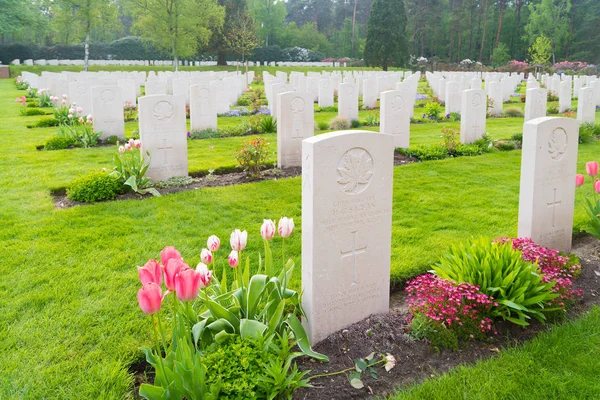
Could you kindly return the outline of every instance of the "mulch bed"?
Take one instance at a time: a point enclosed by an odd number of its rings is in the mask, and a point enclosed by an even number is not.
[[[409,329],[407,319],[409,314],[404,291],[395,290],[392,294],[390,314],[374,315],[330,336],[315,346],[315,350],[330,357],[329,363],[321,363],[305,358],[299,361],[300,368],[312,370],[309,375],[330,373],[352,367],[355,359],[365,357],[372,352],[393,354],[397,361],[395,368],[388,373],[378,368],[378,380],[373,380],[364,373],[362,378],[366,388],[356,389],[351,386],[345,374],[315,379],[311,383],[314,387],[299,390],[293,397],[297,399],[364,399],[392,394],[395,389],[402,386],[423,381],[427,378],[436,376],[460,364],[472,364],[479,360],[494,356],[505,346],[521,343],[548,328],[536,321],[526,328],[507,323],[498,323],[496,327],[499,333],[487,342],[470,342],[457,351],[437,350],[425,342],[414,340],[408,335]],[[572,251],[580,257],[583,271],[573,286],[582,288],[584,295],[568,312],[567,319],[573,319],[593,306],[600,304],[600,241],[591,237],[586,236],[575,239]]]
[[[236,185],[268,180],[277,180],[299,176],[301,173],[301,167],[295,167],[275,170],[273,169],[263,171],[260,179],[252,179],[244,172],[237,172],[215,175],[211,177],[205,176],[198,178],[191,184],[179,186],[173,186],[165,188],[157,188],[158,192],[162,195],[211,187],[215,187]],[[59,209],[70,208],[76,206],[92,204],[79,202],[68,199],[64,191],[52,192],[55,208]],[[395,152],[394,157],[394,165],[396,166],[409,164],[418,161],[415,159]],[[149,194],[143,196],[135,193],[128,193],[117,197],[115,201],[136,199],[139,200],[153,197]]]

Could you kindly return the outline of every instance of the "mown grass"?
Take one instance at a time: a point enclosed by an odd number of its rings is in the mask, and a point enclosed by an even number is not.
[[[414,399],[441,400],[465,399],[480,400],[507,399],[532,400],[547,399],[598,399],[600,395],[600,381],[597,376],[600,365],[600,308],[594,307],[591,311],[576,321],[553,327],[550,331],[541,334],[521,347],[515,347],[502,352],[499,356],[479,362],[474,366],[461,366],[439,377],[431,379],[420,385],[415,385],[388,398],[392,400],[410,400]]]
[[[75,177],[94,168],[109,167],[116,147],[39,152],[34,147],[53,134],[53,129],[27,129],[24,125],[37,117],[21,117],[14,99],[19,93],[9,80],[0,81],[0,188],[2,195],[0,234],[3,246],[0,252],[0,347],[0,398],[20,399],[58,398],[62,399],[123,398],[133,384],[126,367],[140,356],[139,347],[150,342],[149,320],[137,309],[136,293],[139,286],[135,266],[157,256],[165,245],[176,245],[192,266],[199,262],[199,252],[210,233],[220,236],[226,249],[230,231],[235,228],[247,229],[250,233],[247,255],[254,259],[261,246],[258,230],[263,218],[295,217],[298,229],[286,243],[287,254],[299,262],[301,231],[301,182],[298,178],[192,191],[140,201],[129,200],[56,210],[49,192],[49,188],[67,184]],[[493,237],[516,234],[520,151],[482,156],[421,163],[395,168],[392,257],[392,281],[398,282],[424,271],[455,241],[481,235]],[[240,138],[190,141],[190,169],[233,165],[232,151]],[[413,139],[424,143],[435,141],[442,124],[414,125]],[[579,169],[587,160],[599,158],[600,142],[580,146]],[[497,135],[509,135],[520,125],[519,119],[497,119]],[[578,193],[575,229],[580,230],[585,218],[582,207],[582,193]],[[290,284],[300,288],[299,265]],[[274,252],[280,252],[279,243],[274,243]],[[225,249],[217,256],[223,260]]]

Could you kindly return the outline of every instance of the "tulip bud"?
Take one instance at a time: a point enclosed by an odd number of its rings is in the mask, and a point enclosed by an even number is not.
[[[68,117],[68,119],[72,120],[73,119],[73,115],[71,114],[69,114]]]
[[[81,114],[83,111],[84,110],[80,107],[76,107],[78,108],[76,110],[78,114]]]
[[[160,311],[162,299],[162,295],[160,286],[152,282],[147,282],[138,292],[138,303],[140,307],[144,313],[150,315],[156,313]]]
[[[592,161],[594,162],[590,162],[586,163],[586,171],[589,176],[594,177],[597,175],[598,175],[599,166],[598,162]]]
[[[209,285],[212,278],[212,273],[204,263],[199,263],[196,268],[196,270],[200,275],[200,279],[201,283],[200,285],[200,289],[202,289],[208,286]]]
[[[67,94],[63,94],[62,97],[65,101],[68,97],[68,95]]]
[[[74,108],[70,108],[68,111],[70,115],[71,114],[75,113],[75,109]]]
[[[198,295],[201,283],[200,278],[200,273],[193,269],[187,269],[180,271],[175,277],[175,289],[177,297],[180,301],[186,302],[195,299]],[[173,260],[170,260],[169,264],[173,264]]]
[[[125,148],[122,146],[120,146],[119,149],[118,148],[119,153],[123,154],[125,152]]]
[[[596,180],[595,184],[594,185],[594,190],[598,193],[600,194],[600,180]]]
[[[61,102],[62,105],[66,105],[67,103],[67,101],[63,99]],[[58,98],[57,99],[58,101]]]
[[[139,149],[140,147],[141,149],[141,140],[137,139],[135,140],[134,141],[134,146]]]
[[[207,246],[210,251],[215,252],[219,250],[220,246],[220,240],[217,236],[213,235],[209,237],[207,241]]]
[[[166,267],[167,263],[170,259],[175,258],[181,260],[182,260],[181,254],[177,251],[175,247],[171,246],[167,246],[160,252],[161,262],[163,268]]]
[[[281,237],[285,238],[289,237],[292,233],[294,229],[294,223],[292,218],[291,218],[284,217],[279,220],[278,227],[278,232]]]
[[[86,118],[89,120],[92,120],[92,115],[90,114],[88,114]]]
[[[577,174],[576,177],[576,185],[577,187],[581,187],[584,183],[585,177],[583,174]]]
[[[207,264],[207,265],[211,264],[213,260],[213,256],[210,250],[204,248],[204,249],[201,250],[201,259],[202,263]]]
[[[132,149],[132,145],[131,147],[130,143],[126,143],[124,147],[125,147],[125,150],[130,151]]]
[[[79,117],[78,122],[80,123],[84,123],[84,121],[83,117]]]
[[[228,262],[230,266],[230,267],[234,268],[238,266],[239,264],[239,255],[238,251],[234,250],[232,250],[228,257]]]
[[[143,286],[144,284],[151,282],[160,285],[162,282],[162,270],[159,264],[156,260],[150,260],[142,267],[138,267],[138,272],[139,278]]]
[[[166,266],[163,266],[165,275],[165,284],[168,289],[172,291],[176,289],[175,284],[175,279],[179,273],[190,268],[181,259],[173,258],[168,260]]]
[[[274,237],[275,233],[275,223],[271,220],[264,220],[262,225],[260,231],[262,238],[266,240],[270,240]]]
[[[230,244],[232,249],[236,251],[242,251],[245,249],[247,241],[247,232],[245,231],[241,232],[238,228],[231,233],[230,240]]]

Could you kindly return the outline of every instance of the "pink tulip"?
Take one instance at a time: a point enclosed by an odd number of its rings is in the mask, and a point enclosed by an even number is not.
[[[245,231],[241,232],[238,228],[231,233],[230,240],[230,244],[232,249],[236,251],[242,251],[245,249],[247,241],[247,232]]]
[[[577,174],[576,177],[576,185],[577,187],[581,187],[584,183],[585,177],[583,174]]]
[[[600,194],[600,180],[596,180],[595,184],[594,185],[594,190],[598,193]]]
[[[141,140],[137,139],[135,140],[134,141],[134,146],[139,149],[140,147],[141,149]]]
[[[64,98],[61,102],[62,105],[66,105],[67,103],[67,102]],[[58,98],[57,99],[58,101]]]
[[[88,119],[86,120],[92,120],[92,115],[90,114],[88,114],[86,118]]]
[[[69,117],[67,118],[72,120],[73,119],[73,115],[71,114],[70,114],[67,116]]]
[[[84,110],[80,107],[76,107],[78,108],[76,110],[78,114],[81,114],[83,111]]]
[[[26,103],[27,100],[26,96],[21,96],[21,101],[24,103]]]
[[[125,152],[125,148],[123,146],[119,146],[119,150],[118,148],[119,153],[123,154]]]
[[[592,161],[593,162],[588,162],[586,165],[586,171],[589,176],[594,177],[597,175],[598,175],[599,166],[598,162]]]
[[[176,279],[177,275],[186,270],[189,269],[189,266],[183,262],[183,260],[176,258],[170,258],[165,266],[163,266],[164,271],[165,275],[165,284],[170,291],[176,290]]]
[[[15,101],[20,103],[21,102],[22,102],[21,98],[19,97],[18,96],[15,100]]]
[[[84,123],[84,121],[83,117],[79,117],[78,122],[80,123]]]
[[[75,109],[73,108],[71,108],[68,110],[69,114],[74,114],[75,113]]]
[[[193,269],[188,268],[179,272],[175,277],[175,290],[177,297],[180,301],[186,302],[195,299],[198,295],[201,283],[200,277],[200,273]],[[174,261],[172,260],[168,263],[172,264]]]
[[[232,250],[228,257],[228,262],[230,266],[230,267],[234,268],[238,266],[239,264],[239,255],[238,251],[234,250]]]
[[[200,254],[202,263],[207,264],[207,265],[211,264],[213,260],[213,256],[211,251],[207,249],[202,249]]]
[[[138,302],[140,307],[144,313],[150,315],[156,313],[160,311],[162,299],[162,295],[160,286],[153,282],[147,282],[138,292]]]
[[[260,231],[262,238],[266,240],[270,240],[274,237],[275,233],[275,225],[274,221],[270,220],[264,220],[262,225]]]
[[[181,254],[177,251],[175,247],[171,246],[167,246],[160,252],[161,262],[163,269],[167,264],[168,260],[175,258],[182,260]]]
[[[67,94],[63,94],[62,97],[65,101],[68,97]]]
[[[294,224],[293,219],[285,217],[284,217],[279,220],[278,227],[278,232],[281,237],[285,238],[289,237],[292,233],[294,229]]]
[[[154,283],[160,286],[162,282],[162,270],[159,263],[155,260],[150,260],[142,267],[138,267],[138,272],[139,278],[143,286],[144,285],[150,282]]]
[[[128,143],[133,147],[135,147],[135,140],[132,138],[131,138]]]
[[[132,147],[129,143],[126,143],[124,147],[125,147],[125,150],[129,151],[133,148]]]
[[[196,268],[196,270],[200,275],[200,279],[201,283],[200,288],[202,289],[208,286],[209,285],[212,278],[212,273],[204,263],[199,263]]]
[[[220,240],[217,236],[213,235],[209,237],[207,241],[207,246],[210,251],[215,252],[219,250],[220,246]]]

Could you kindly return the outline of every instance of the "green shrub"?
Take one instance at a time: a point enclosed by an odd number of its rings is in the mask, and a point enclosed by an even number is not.
[[[547,108],[547,113],[548,115],[553,114],[559,114],[559,110],[557,106],[555,105],[548,105]]]
[[[591,142],[595,139],[600,138],[600,124],[585,123],[580,125],[579,132],[579,143],[586,143]]]
[[[262,118],[261,119],[258,125],[260,134],[261,133],[276,133],[277,131],[277,120],[270,115],[269,115]]]
[[[499,150],[502,151],[510,151],[515,150],[519,147],[518,146],[517,142],[513,141],[499,141],[495,143],[495,147]]]
[[[329,124],[327,122],[321,121],[317,123],[317,125],[318,129],[322,131],[323,130],[328,130],[329,126]]]
[[[47,140],[44,144],[44,150],[61,150],[76,146],[76,142],[73,138],[61,136],[53,136]]]
[[[521,133],[514,133],[510,138],[511,141],[514,141],[522,144],[523,138],[523,134]]]
[[[430,146],[418,146],[411,148],[398,150],[403,154],[415,158],[421,161],[436,160],[444,159],[449,157],[447,150],[443,147],[439,145],[432,145]]]
[[[218,131],[211,128],[206,128],[208,129],[200,130],[195,130],[190,133],[190,138],[193,139],[201,139],[216,138],[220,137],[220,135]]]
[[[23,116],[29,116],[46,115],[46,113],[45,111],[38,108],[29,108],[25,107],[20,109],[20,115]]]
[[[461,121],[461,114],[457,112],[453,112],[449,114],[449,118],[448,118],[450,122],[454,122]]]
[[[524,115],[523,110],[517,107],[508,107],[504,112],[503,114],[507,117],[523,117]]]
[[[87,174],[76,179],[67,190],[67,197],[72,200],[82,202],[94,202],[108,200],[112,200],[123,191],[123,185],[116,179],[103,171],[98,171]]]
[[[358,120],[352,120],[351,123],[351,128],[359,128],[361,125],[360,121]]]
[[[315,106],[315,113],[324,112],[338,112],[338,108],[337,106],[333,106],[323,107]]]
[[[251,105],[252,104],[252,100],[250,98],[246,97],[240,97],[237,101],[236,105],[238,106],[242,106],[246,107]]]
[[[240,167],[245,171],[247,171],[252,178],[256,178],[260,177],[260,171],[264,168],[269,157],[271,155],[268,149],[269,143],[264,138],[258,137],[242,142],[240,147],[236,150],[236,159]]]
[[[486,153],[486,150],[475,144],[461,144],[456,148],[455,152],[455,156],[459,157],[462,156],[475,156],[480,155]]]
[[[52,117],[46,117],[42,118],[36,123],[32,125],[27,125],[28,128],[37,128],[54,127],[59,125],[59,121],[56,119]]]
[[[559,100],[558,96],[556,92],[552,91],[549,90],[547,93],[547,102],[555,102]]]
[[[26,107],[31,108],[35,108],[40,106],[38,101],[36,100],[38,99],[28,99]]]
[[[493,147],[493,140],[488,133],[484,133],[481,137],[474,141],[472,144],[478,147],[484,152],[490,152]]]
[[[232,137],[243,136],[247,134],[253,130],[250,124],[244,121],[244,122],[238,125],[231,127],[227,127],[219,129],[218,132],[221,137]]]
[[[366,117],[364,123],[365,126],[379,126],[380,123],[379,116],[375,114],[371,114],[367,116]]]
[[[439,118],[440,113],[442,112],[442,108],[441,104],[435,101],[434,101],[427,103],[425,106],[424,114],[426,114],[426,118],[427,117],[431,119],[438,120]]]
[[[495,243],[483,237],[453,246],[445,256],[433,268],[433,272],[442,279],[448,279],[458,283],[467,282],[478,287],[481,292],[492,297],[496,300],[491,310],[492,317],[499,317],[519,325],[528,326],[527,320],[533,317],[542,322],[546,321],[544,313],[551,310],[545,306],[558,295],[550,291],[556,282],[544,283],[536,265],[523,260],[521,251],[513,250],[511,243]]]
[[[329,124],[329,129],[332,130],[338,131],[339,130],[345,130],[350,129],[351,125],[351,122],[347,119],[343,117],[337,117],[333,119],[332,119]]]

